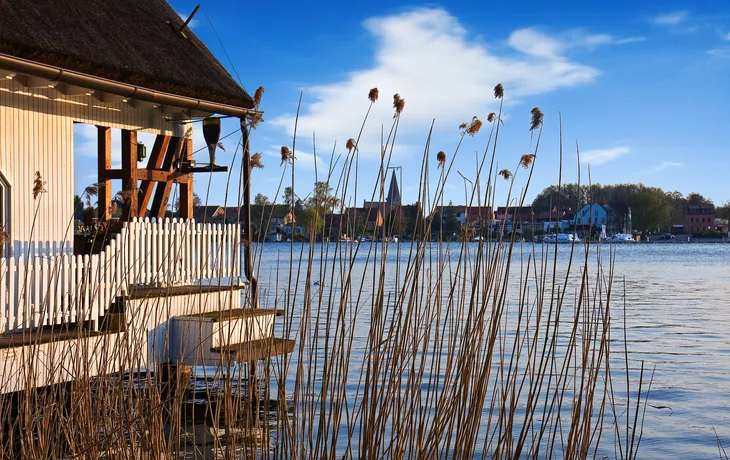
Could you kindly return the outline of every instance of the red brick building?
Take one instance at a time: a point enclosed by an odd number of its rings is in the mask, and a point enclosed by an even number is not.
[[[715,230],[715,204],[707,203],[702,204],[689,204],[685,206],[684,221],[684,229],[686,233],[697,233],[707,231]]]

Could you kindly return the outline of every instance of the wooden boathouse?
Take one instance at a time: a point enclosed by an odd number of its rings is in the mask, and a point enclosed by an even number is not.
[[[81,3],[40,0],[33,2],[0,1],[0,270],[0,393],[10,393],[125,370],[131,361],[141,368],[153,368],[161,363],[201,365],[252,361],[292,350],[293,343],[273,337],[275,311],[258,308],[256,285],[251,263],[249,224],[214,224],[193,220],[193,174],[219,174],[227,168],[209,164],[206,152],[193,156],[191,124],[226,117],[240,118],[245,164],[249,162],[248,133],[250,122],[261,115],[250,96],[231,76],[165,0],[92,0]],[[91,245],[74,244],[74,123],[94,124],[97,134],[97,171],[98,225]],[[139,132],[153,133],[156,137],[145,163],[140,161]],[[177,218],[165,217],[174,183],[179,185],[180,209]],[[121,135],[121,167],[112,166],[112,134]],[[250,170],[244,168],[245,203],[240,212],[248,214]],[[120,219],[111,218],[116,205],[124,209]],[[115,185],[121,191],[113,202]]]

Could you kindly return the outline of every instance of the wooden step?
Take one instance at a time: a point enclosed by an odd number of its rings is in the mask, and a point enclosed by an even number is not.
[[[188,365],[206,365],[220,360],[220,354],[212,350],[228,348],[237,344],[253,342],[271,337],[277,311],[272,309],[264,309],[236,308],[228,310],[172,317],[170,329],[170,358],[172,362]]]
[[[295,341],[287,339],[272,337],[235,344],[225,347],[212,348],[212,351],[223,354],[230,354],[233,360],[237,362],[244,362],[265,360],[271,357],[290,353],[294,350]]]
[[[175,318],[198,319],[212,320],[214,322],[229,321],[237,319],[253,318],[261,316],[274,315],[278,315],[278,311],[274,309],[264,309],[242,308],[235,308],[227,310],[210,312],[199,314],[195,314],[180,316]]]

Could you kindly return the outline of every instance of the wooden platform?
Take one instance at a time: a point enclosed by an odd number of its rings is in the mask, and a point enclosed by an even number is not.
[[[294,349],[295,341],[281,338],[273,338],[273,337],[232,345],[228,347],[213,348],[214,352],[225,354],[233,354],[232,359],[237,362],[244,362],[264,360],[268,359],[269,357],[291,353]]]
[[[212,319],[214,322],[219,321],[228,321],[238,319],[251,318],[269,315],[277,315],[279,310],[270,309],[238,308],[234,309],[210,312],[199,314],[184,315],[182,318],[202,319]]]
[[[38,330],[31,330],[14,333],[0,334],[0,349],[43,344],[67,340],[84,339],[92,337],[96,337],[109,333],[105,331],[95,332],[82,329],[69,329],[68,326],[54,328],[46,328]]]
[[[241,290],[247,287],[243,284],[227,285],[190,285],[178,286],[156,287],[140,286],[131,288],[129,293],[122,297],[126,300],[142,299],[156,297],[181,296],[195,294],[205,294],[215,292],[220,292]]]

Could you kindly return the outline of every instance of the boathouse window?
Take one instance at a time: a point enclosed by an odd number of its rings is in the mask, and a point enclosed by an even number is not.
[[[10,185],[0,170],[0,249],[0,257],[8,257],[9,241],[2,242],[8,234],[10,230],[9,228],[10,216]]]

